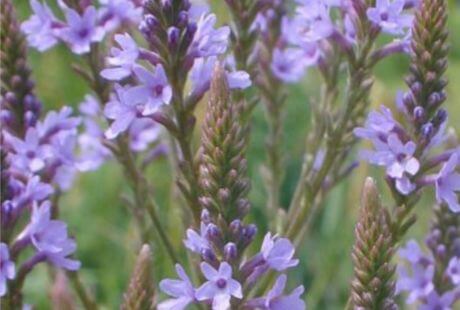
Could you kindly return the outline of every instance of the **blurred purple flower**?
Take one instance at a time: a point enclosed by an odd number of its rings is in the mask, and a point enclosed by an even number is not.
[[[407,300],[408,303],[412,303],[419,299],[427,298],[434,289],[433,278],[435,270],[432,264],[425,266],[421,264],[417,263],[415,264],[411,264],[412,270],[412,274],[408,274],[406,268],[402,266],[398,266],[398,278],[396,288],[397,293],[404,291],[408,291],[409,293]]]
[[[185,246],[193,252],[201,254],[204,249],[208,249],[212,248],[207,238],[207,225],[202,222],[201,221],[200,230],[200,234],[198,234],[195,230],[191,229],[187,229],[186,233],[187,237],[184,241]]]
[[[143,103],[142,115],[146,116],[155,113],[164,104],[169,104],[172,97],[172,90],[165,73],[163,66],[159,65],[155,66],[154,74],[141,66],[137,65],[134,68],[134,72],[136,76],[142,84],[141,85],[132,87],[126,90],[125,96],[130,105],[138,103]]]
[[[270,291],[268,292],[266,297],[257,298],[248,301],[245,305],[251,309],[276,310],[282,310],[286,309],[293,310],[301,310],[306,309],[305,303],[300,297],[304,291],[304,287],[302,286],[297,287],[291,294],[287,295],[282,295],[286,284],[287,277],[283,274],[278,277],[275,283]]]
[[[46,183],[42,183],[39,176],[33,176],[27,180],[27,184],[26,182],[18,192],[17,197],[14,197],[13,202],[14,206],[18,208],[22,208],[27,205],[35,201],[39,202],[43,200],[48,198],[54,191],[52,186]]]
[[[414,240],[409,240],[404,247],[400,247],[402,248],[398,251],[399,256],[407,260],[412,264],[416,264],[420,262],[425,258],[424,254],[420,248],[419,244]]]
[[[272,237],[269,231],[265,236],[262,245],[261,249],[261,253],[266,263],[269,267],[278,271],[282,271],[288,268],[293,267],[297,265],[299,261],[298,259],[293,259],[295,249],[291,242],[286,238],[278,238],[276,235]]]
[[[232,268],[228,263],[224,262],[221,263],[218,270],[215,270],[212,266],[205,262],[202,262],[200,266],[203,274],[208,281],[196,290],[196,299],[200,301],[207,300],[212,300],[212,306],[213,310],[218,310],[229,309],[231,296],[240,299],[243,297],[241,284],[232,278]]]
[[[101,7],[98,12],[99,18],[104,27],[107,31],[111,31],[124,24],[132,23],[133,24],[137,24],[141,21],[142,17],[142,8],[136,6],[132,0],[99,0]]]
[[[371,111],[368,116],[365,122],[364,127],[358,127],[354,129],[354,134],[358,137],[371,140],[375,147],[379,147],[383,144],[386,144],[386,138],[390,132],[391,132],[397,127],[397,123],[393,118],[391,110],[385,106],[381,104],[381,112],[377,111]]]
[[[217,57],[211,56],[212,57],[200,58],[195,59],[193,66],[190,73],[190,79],[192,83],[192,92],[195,94],[202,94],[208,90],[210,86],[210,82],[213,71],[217,63]],[[244,89],[250,86],[251,82],[250,77],[248,73],[244,71],[226,70],[227,83],[230,89]]]
[[[59,31],[59,36],[70,45],[71,50],[76,54],[84,54],[90,52],[90,45],[95,42],[99,42],[103,39],[105,32],[103,28],[98,25],[97,20],[97,12],[94,6],[88,6],[83,13],[83,15],[79,15],[77,11],[69,8],[65,8],[65,13],[67,25]]]
[[[226,51],[228,45],[230,32],[230,28],[228,26],[224,26],[217,29],[213,29],[216,23],[216,16],[213,14],[203,14],[197,22],[197,30],[194,36],[192,44],[191,44],[189,53],[194,57],[201,57],[216,56],[222,54]]]
[[[34,204],[30,223],[29,224],[19,238],[30,238],[30,240],[38,252],[45,255],[47,260],[56,266],[69,270],[76,270],[80,268],[80,262],[66,257],[70,255],[76,250],[76,245],[75,241],[69,238],[67,232],[67,225],[61,221],[51,219],[51,205],[49,201],[45,201],[39,207],[37,203]]]
[[[141,118],[135,120],[132,124],[129,130],[130,140],[130,147],[132,151],[139,152],[143,151],[148,148],[150,144],[159,140],[162,127],[159,126],[159,124],[150,119],[146,118]]]
[[[34,13],[34,14],[30,16],[28,20],[22,23],[21,28],[26,35],[28,43],[31,46],[42,52],[54,46],[58,42],[57,33],[57,29],[63,26],[57,19],[49,7],[45,4],[43,4],[36,0],[30,0],[30,5]]]
[[[41,144],[39,134],[36,128],[30,127],[27,131],[23,141],[22,140],[12,135],[5,133],[5,138],[7,142],[11,146],[14,153],[9,155],[11,156],[9,160],[14,167],[35,173],[41,170],[45,167],[46,159],[50,158],[53,154],[51,146],[46,144]]]
[[[278,48],[274,50],[271,66],[271,69],[274,75],[279,79],[287,83],[294,83],[299,81],[304,76],[306,67],[316,64],[319,57],[319,51],[316,44],[310,44],[311,49],[309,54],[304,49],[293,47],[282,50]]]
[[[379,26],[385,32],[394,35],[404,35],[407,29],[411,27],[413,16],[408,14],[403,14],[405,4],[405,0],[376,0],[376,6],[368,9],[367,11],[367,15],[370,21]]]
[[[165,279],[161,281],[159,285],[161,290],[165,293],[175,298],[166,300],[158,304],[158,310],[181,310],[186,308],[188,304],[189,304],[195,300],[195,290],[189,278],[180,264],[176,264],[176,271],[180,279],[181,280],[169,279]]]
[[[126,89],[118,85],[115,89],[115,93],[112,97],[110,101],[106,104],[104,110],[104,114],[108,119],[113,120],[110,126],[105,132],[105,137],[108,139],[113,139],[117,137],[120,133],[125,132],[137,117],[141,117],[143,106],[140,104],[128,99],[126,94],[129,88]]]
[[[293,26],[300,42],[310,44],[329,37],[333,33],[334,27],[329,15],[329,9],[325,2],[321,0],[303,0],[300,6],[296,10],[296,15],[293,21]]]
[[[112,47],[110,52],[111,56],[107,58],[107,61],[110,66],[112,66],[101,71],[101,76],[109,80],[118,81],[127,77],[132,74],[133,67],[137,60],[139,56],[139,48],[137,44],[129,34],[125,33],[126,34],[118,34],[114,36],[114,40],[119,44],[120,48]]]
[[[432,291],[426,298],[424,298],[423,304],[420,305],[418,309],[421,310],[452,310],[452,306],[456,298],[455,293],[454,291],[450,291],[446,292],[440,296],[436,291]]]
[[[455,256],[450,259],[446,272],[450,279],[453,284],[460,287],[460,258]]]
[[[0,243],[0,297],[2,297],[6,294],[7,290],[7,280],[13,280],[16,274],[15,265],[13,261],[11,261],[8,246],[4,243]]]
[[[460,212],[460,205],[457,196],[456,192],[460,192],[460,173],[456,172],[456,170],[459,165],[459,154],[453,153],[448,160],[442,167],[436,178],[435,182],[436,192],[436,198],[439,203],[446,202],[452,212]]]
[[[76,131],[81,119],[77,117],[71,117],[72,112],[72,108],[65,106],[58,112],[54,111],[48,112],[43,121],[37,123],[36,127],[39,133],[40,139],[42,143],[48,143],[55,136],[59,134],[67,134],[66,130],[67,131]]]

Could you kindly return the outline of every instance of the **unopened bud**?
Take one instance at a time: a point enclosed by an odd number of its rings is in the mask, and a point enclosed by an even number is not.
[[[224,248],[224,254],[226,261],[228,261],[230,262],[236,259],[237,257],[237,248],[235,244],[236,243],[231,242],[229,243],[227,243]]]

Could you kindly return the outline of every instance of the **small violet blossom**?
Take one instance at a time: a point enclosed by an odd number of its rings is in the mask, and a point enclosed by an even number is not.
[[[100,42],[103,38],[105,34],[104,29],[97,24],[97,12],[94,6],[88,6],[81,16],[77,11],[69,8],[65,8],[65,13],[67,25],[59,32],[59,36],[70,45],[71,50],[76,54],[84,54],[90,52],[90,45],[95,42]]]
[[[439,203],[443,202],[443,201],[447,203],[452,212],[460,212],[460,205],[457,196],[456,192],[460,191],[460,173],[456,172],[456,168],[458,167],[459,163],[458,154],[454,153],[450,157],[448,161],[444,164],[437,176],[435,181],[436,193],[436,198]]]
[[[176,271],[180,279],[181,280],[171,279],[165,279],[161,281],[159,285],[161,290],[165,293],[175,298],[166,300],[158,304],[158,310],[181,310],[186,308],[189,304],[195,300],[195,290],[189,278],[180,264],[176,264]]]
[[[405,30],[411,27],[413,16],[408,14],[404,14],[403,12],[405,4],[405,0],[376,0],[376,6],[368,9],[367,12],[367,16],[369,20],[380,27],[382,31],[388,33],[392,35],[403,35],[406,33]]]
[[[0,243],[0,297],[4,296],[6,294],[7,290],[7,280],[13,280],[16,274],[15,265],[10,259],[10,256],[8,246],[4,243]]]
[[[21,28],[26,35],[28,43],[31,46],[42,52],[56,45],[58,41],[57,34],[57,29],[63,26],[57,19],[49,7],[45,4],[43,4],[36,0],[30,0],[30,5],[34,13],[34,14],[30,16],[28,20],[22,23]]]
[[[142,18],[142,8],[135,5],[134,1],[128,0],[99,0],[101,7],[98,13],[99,18],[107,31],[111,31],[123,24],[127,24],[129,23],[136,24],[140,22]]]
[[[135,86],[127,89],[125,94],[126,100],[132,104],[143,104],[142,115],[146,116],[151,115],[159,110],[160,107],[164,104],[169,104],[172,97],[172,90],[165,73],[163,66],[157,65],[153,73],[141,66],[137,65],[133,69],[136,76],[141,83],[141,85]]]
[[[293,47],[287,48],[282,50],[277,48],[273,52],[271,67],[271,69],[276,78],[287,83],[296,83],[304,76],[306,68],[316,64],[319,57],[319,50],[313,43],[308,54],[305,49]]]
[[[261,253],[266,263],[269,267],[278,271],[282,271],[288,268],[296,266],[300,261],[297,259],[293,259],[295,251],[295,249],[291,242],[286,238],[278,238],[276,235],[272,237],[269,231],[265,236],[262,245],[261,249]]]
[[[298,37],[299,42],[310,44],[327,38],[334,32],[334,26],[329,15],[329,8],[324,1],[314,0],[302,1],[301,5],[296,10],[296,15],[293,21],[293,26]]]
[[[454,285],[460,285],[460,258],[458,257],[452,257],[447,268],[446,273],[449,277]]]
[[[203,274],[208,281],[196,290],[196,299],[200,301],[207,300],[212,300],[212,310],[225,310],[230,308],[230,300],[232,296],[240,300],[243,297],[241,284],[232,278],[232,268],[228,263],[224,262],[221,263],[218,270],[215,270],[212,266],[205,262],[202,262],[200,266]]]
[[[443,310],[452,310],[451,306],[452,306],[455,300],[455,292],[451,291],[449,291],[445,293],[440,296],[436,291],[432,291],[425,299],[424,297],[424,304],[420,305],[419,310],[432,310],[436,309]]]
[[[189,53],[190,53],[192,57],[201,57],[216,56],[224,53],[227,49],[229,40],[228,40],[230,33],[230,29],[228,26],[224,26],[217,29],[213,29],[216,23],[216,16],[213,14],[202,14],[197,23],[197,30],[194,36],[192,44],[191,44]]]
[[[202,222],[201,221],[200,230],[200,234],[198,234],[195,230],[191,229],[187,229],[186,233],[187,237],[187,238],[184,242],[185,246],[190,250],[196,253],[197,253],[201,254],[203,250],[211,248],[211,246],[207,238],[207,225]]]
[[[19,238],[29,238],[39,254],[44,255],[48,261],[58,267],[61,267],[68,270],[78,270],[80,267],[80,262],[67,257],[76,251],[76,242],[68,237],[67,226],[64,222],[51,219],[51,205],[49,201],[44,201],[38,208],[38,204],[34,204],[30,223],[29,224]]]
[[[398,266],[398,279],[396,287],[396,292],[408,291],[409,295],[406,301],[410,304],[414,303],[417,300],[425,297],[429,295],[434,289],[433,278],[435,270],[433,265],[423,266],[420,264],[412,264],[412,274],[409,274],[405,268],[401,266]]]
[[[294,310],[302,310],[306,309],[305,303],[300,297],[304,291],[304,287],[300,286],[293,290],[291,294],[287,295],[282,295],[286,284],[287,278],[284,274],[278,277],[275,283],[272,288],[267,294],[267,296],[250,300],[245,305],[252,309],[277,310],[281,310],[285,309]]]
[[[109,80],[115,81],[119,81],[131,75],[134,65],[139,56],[139,48],[137,44],[129,34],[125,33],[126,34],[118,34],[113,37],[120,47],[121,48],[112,47],[110,52],[111,56],[106,59],[111,68],[108,68],[101,71],[101,76]]]

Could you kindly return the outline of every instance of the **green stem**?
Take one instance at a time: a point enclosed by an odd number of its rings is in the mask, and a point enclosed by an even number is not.
[[[85,310],[97,310],[98,308],[97,304],[95,303],[88,293],[80,279],[78,273],[76,272],[72,272],[68,271],[67,275],[71,283]]]

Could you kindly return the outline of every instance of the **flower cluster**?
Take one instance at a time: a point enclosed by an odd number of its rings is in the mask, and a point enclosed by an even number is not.
[[[65,42],[75,54],[84,54],[89,52],[92,43],[102,41],[106,33],[112,31],[124,24],[138,23],[141,17],[141,8],[136,7],[134,2],[126,0],[117,0],[113,1],[101,0],[97,9],[89,2],[85,2],[77,8],[67,4],[69,1],[59,1],[60,8],[65,16],[65,21],[58,19],[48,5],[37,0],[29,0],[34,13],[29,19],[22,24],[22,29],[27,36],[27,39],[30,45],[40,51],[44,51],[54,46],[59,42]]]
[[[351,49],[356,42],[358,13],[356,6],[347,1],[311,0],[297,0],[297,6],[293,17],[284,16],[282,24],[282,34],[277,49],[275,49],[271,66],[274,73],[279,79],[287,83],[298,82],[304,75],[306,68],[324,63],[333,51],[332,44],[337,44],[346,52]],[[415,1],[397,0],[376,1],[375,5],[367,8],[366,15],[372,27],[369,31],[375,38],[381,32],[389,34],[395,38],[392,42],[382,47],[377,54],[382,54],[381,57],[397,52],[407,51],[410,37],[410,28],[412,24],[413,16],[408,10],[415,6]],[[263,30],[273,14],[268,10],[265,15],[261,15],[257,21],[257,25]],[[337,15],[341,16],[338,20],[332,17]],[[341,13],[336,15],[334,10]]]
[[[190,100],[198,100],[209,88],[212,69],[216,63],[218,56],[226,52],[229,33],[228,26],[215,29],[216,17],[205,10],[198,15],[199,8],[188,3],[182,3],[176,18],[170,20],[166,26],[159,22],[163,15],[168,16],[171,8],[169,3],[162,4],[147,1],[143,20],[139,27],[149,45],[148,49],[140,47],[134,39],[127,33],[115,35],[115,40],[119,47],[113,47],[107,61],[109,67],[101,71],[101,76],[108,80],[118,82],[115,87],[115,93],[111,101],[106,105],[104,113],[107,118],[113,120],[112,124],[105,134],[108,139],[113,139],[137,122],[134,121],[150,119],[165,106],[170,104],[173,97],[172,83],[177,83],[174,78],[167,70],[171,70],[170,53],[177,53],[182,51],[182,56],[184,75],[180,78],[184,80],[188,74],[191,82]],[[244,71],[232,71],[227,73],[228,82],[231,88],[247,88],[250,84],[249,77]],[[166,42],[161,42],[160,38],[166,38]],[[144,60],[144,64],[139,63]]]
[[[421,304],[420,309],[451,309],[460,298],[460,232],[459,227],[460,219],[459,215],[451,212],[448,208],[440,206],[435,209],[435,220],[431,230],[425,241],[427,248],[431,251],[426,255],[415,240],[411,240],[399,252],[400,257],[404,259],[405,263],[398,266],[398,275],[397,289],[398,293],[407,292],[407,303],[413,303],[417,302]]]
[[[405,93],[399,93],[396,99],[396,107],[403,116],[404,123],[396,121],[391,110],[383,105],[380,112],[374,111],[369,114],[364,127],[356,128],[354,132],[356,136],[369,140],[373,146],[374,150],[361,152],[361,157],[373,164],[385,167],[387,176],[400,194],[406,196],[426,186],[435,186],[437,203],[447,203],[452,211],[459,212],[460,208],[456,192],[460,191],[460,175],[457,171],[460,167],[460,151],[458,147],[451,148],[439,154],[433,155],[435,148],[443,144],[446,139],[445,129],[447,125],[447,111],[440,107],[447,97],[444,88],[447,82],[443,76],[447,62],[447,47],[445,43],[447,34],[444,28],[446,17],[445,6],[441,3],[424,2],[418,15],[412,31],[414,36],[412,43],[414,51],[412,55],[411,75],[407,79],[410,90]],[[432,31],[430,40],[426,39],[426,29],[432,30],[434,26],[438,31]],[[436,169],[441,164],[441,168],[431,174],[427,173]]]
[[[286,279],[286,275],[281,275],[268,295],[253,299],[245,300],[247,293],[268,271],[282,272],[298,264],[298,260],[294,258],[295,248],[288,239],[266,234],[259,252],[247,260],[243,260],[244,251],[254,239],[257,229],[254,224],[243,224],[243,219],[249,210],[249,202],[246,197],[249,186],[246,176],[246,163],[244,158],[245,140],[244,130],[238,118],[238,107],[230,100],[225,72],[221,67],[215,67],[202,142],[201,186],[203,194],[200,199],[203,209],[201,217],[201,225],[199,233],[193,229],[187,229],[187,239],[183,242],[190,251],[200,255],[202,261],[200,268],[207,281],[198,287],[194,286],[180,265],[175,266],[180,280],[167,279],[160,282],[160,288],[173,298],[159,304],[159,309],[182,309],[191,303],[199,303],[212,304],[212,309],[227,309],[232,305],[239,305],[248,309],[281,309],[286,306],[295,309],[305,309],[305,304],[299,297],[303,292],[302,285],[288,295],[283,295]],[[217,161],[225,162],[225,165],[217,166]]]

